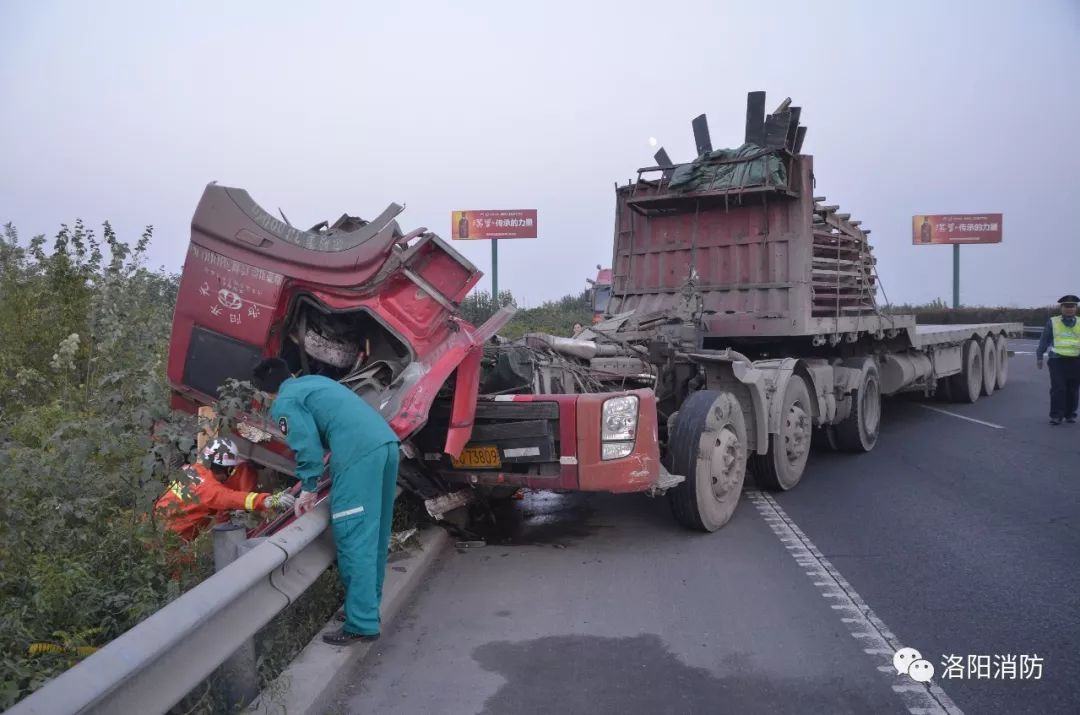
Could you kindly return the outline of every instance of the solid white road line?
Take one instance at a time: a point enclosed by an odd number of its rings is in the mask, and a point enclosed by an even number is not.
[[[924,404],[920,405],[926,409],[967,421],[996,429],[1005,429],[1005,427],[1000,425],[972,418],[965,416],[939,408]]]
[[[746,494],[778,538],[786,545],[798,543],[799,549],[788,551],[800,566],[813,566],[805,572],[824,597],[839,602],[831,604],[831,609],[842,612],[841,621],[875,663],[880,672],[890,676],[892,688],[912,715],[963,715],[962,711],[936,683],[920,683],[898,673],[892,666],[893,656],[904,645],[872,610],[837,570],[821,553],[769,494],[755,490],[747,490]]]

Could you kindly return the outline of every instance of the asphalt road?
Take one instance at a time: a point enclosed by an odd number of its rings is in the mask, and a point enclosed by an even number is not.
[[[883,434],[870,455],[813,454],[802,484],[789,493],[765,497],[750,488],[731,523],[715,535],[692,534],[674,525],[666,501],[637,496],[533,494],[503,515],[486,548],[451,551],[341,694],[337,711],[355,713],[924,713],[1074,713],[1080,711],[1080,532],[1080,425],[1048,426],[1047,374],[1035,372],[1032,355],[1017,354],[1005,390],[971,405],[894,400],[885,405]],[[938,675],[924,686],[888,666],[900,645],[917,648]],[[1041,664],[1041,679],[996,676],[1004,657]],[[943,678],[949,654],[963,657],[963,678]],[[1018,340],[1012,347],[1021,353],[1033,350],[1033,343]]]

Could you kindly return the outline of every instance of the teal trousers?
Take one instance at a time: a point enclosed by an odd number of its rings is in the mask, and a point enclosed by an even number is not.
[[[345,630],[351,633],[376,634],[380,632],[380,607],[393,517],[399,459],[397,443],[387,443],[365,454],[353,457],[332,454],[331,461],[332,482],[330,494],[331,520],[332,531],[336,546],[339,574],[345,590]]]

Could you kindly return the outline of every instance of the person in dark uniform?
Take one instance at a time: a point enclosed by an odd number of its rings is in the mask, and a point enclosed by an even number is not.
[[[315,506],[317,482],[323,471],[325,450],[330,452],[331,487],[330,492],[331,527],[337,549],[338,568],[345,590],[344,624],[340,630],[324,635],[322,640],[335,646],[378,639],[380,632],[380,608],[396,493],[400,440],[378,411],[349,389],[332,379],[318,375],[292,376],[285,360],[270,357],[255,366],[253,384],[272,399],[271,414],[295,454],[297,476],[303,484],[295,506],[297,516]]]
[[[1076,423],[1078,404],[1080,400],[1080,326],[1077,321],[1077,306],[1080,300],[1076,295],[1068,294],[1059,299],[1061,314],[1050,319],[1044,328],[1036,353],[1037,367],[1043,369],[1045,352],[1050,352],[1048,362],[1051,384],[1050,424],[1059,425],[1063,420],[1069,423]]]

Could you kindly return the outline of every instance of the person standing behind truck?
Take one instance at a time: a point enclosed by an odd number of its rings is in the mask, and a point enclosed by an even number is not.
[[[1044,355],[1049,348],[1049,368],[1051,384],[1051,396],[1050,425],[1060,425],[1063,419],[1070,423],[1076,423],[1078,404],[1080,400],[1080,326],[1077,322],[1077,306],[1080,300],[1076,295],[1068,294],[1059,299],[1061,315],[1052,317],[1045,326],[1036,352],[1037,368],[1043,369]]]
[[[255,366],[253,384],[271,398],[271,415],[296,457],[296,475],[303,484],[294,510],[298,516],[315,507],[317,482],[323,471],[324,451],[330,451],[331,488],[330,493],[331,526],[337,549],[338,568],[345,591],[345,622],[340,630],[322,636],[330,645],[346,645],[358,640],[373,641],[380,635],[380,607],[396,494],[399,439],[379,413],[360,397],[337,381],[318,375],[292,376],[284,359],[268,357]]]

